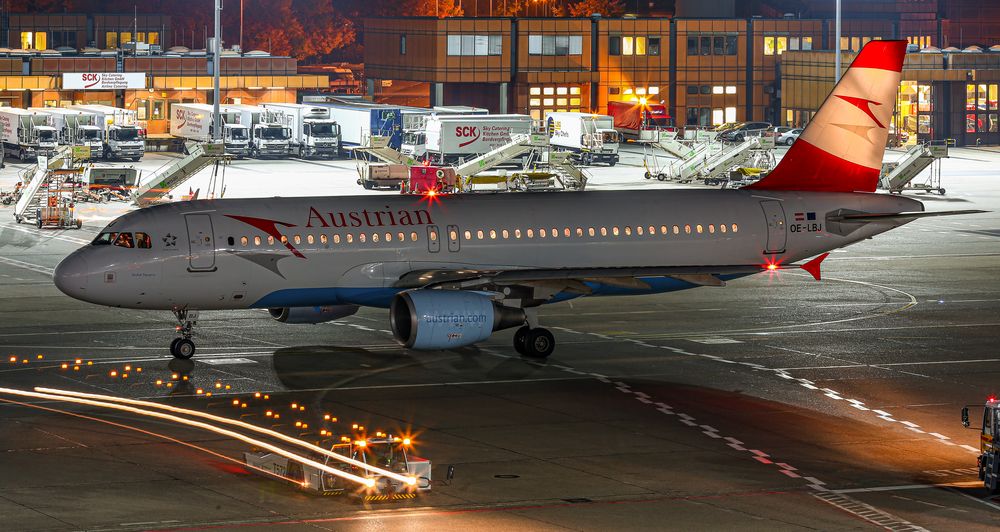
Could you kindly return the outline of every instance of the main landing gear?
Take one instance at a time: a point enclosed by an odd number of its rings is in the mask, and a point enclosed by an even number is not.
[[[527,357],[541,359],[546,359],[555,349],[555,339],[551,332],[538,326],[537,308],[527,308],[525,312],[526,324],[516,331],[513,340],[513,346],[518,353]]]
[[[186,360],[192,358],[195,353],[195,343],[191,340],[193,333],[193,329],[197,322],[197,312],[190,312],[185,309],[173,310],[173,312],[179,324],[176,329],[180,337],[174,339],[170,345],[170,353],[176,358]]]

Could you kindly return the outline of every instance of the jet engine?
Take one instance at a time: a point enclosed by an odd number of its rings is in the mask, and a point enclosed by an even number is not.
[[[395,296],[390,307],[390,324],[394,336],[404,347],[422,350],[430,350],[462,347],[487,339],[495,331],[521,325],[526,321],[523,309],[502,306],[483,293],[475,292],[422,289],[403,292]]]
[[[279,322],[291,324],[314,324],[332,321],[355,314],[360,307],[356,305],[333,305],[331,306],[297,307],[283,307],[269,308],[268,311],[271,317]]]

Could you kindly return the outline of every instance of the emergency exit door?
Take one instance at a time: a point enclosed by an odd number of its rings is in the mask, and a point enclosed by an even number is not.
[[[767,240],[764,253],[780,253],[785,252],[787,233],[785,214],[780,201],[768,200],[761,203],[767,224]]]
[[[189,271],[215,271],[215,251],[214,234],[210,214],[190,214],[185,216],[188,234],[189,250]]]
[[[460,235],[459,231],[458,226],[454,225],[448,225],[447,228],[448,248],[450,252],[458,252],[460,249]]]
[[[436,253],[440,251],[440,235],[438,230],[438,226],[434,225],[427,226],[427,233],[428,251],[432,253]]]

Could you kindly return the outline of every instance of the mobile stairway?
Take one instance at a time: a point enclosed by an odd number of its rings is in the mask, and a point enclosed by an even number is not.
[[[220,143],[199,143],[190,148],[187,156],[176,160],[153,174],[145,183],[138,186],[132,196],[135,204],[144,207],[161,200],[171,192],[199,172],[214,163],[218,164],[229,160],[229,156],[225,152],[224,144]]]
[[[913,146],[896,162],[883,165],[882,175],[880,179],[880,187],[892,193],[900,194],[905,190],[916,190],[928,192],[935,191],[944,196],[945,190],[941,185],[940,160],[948,157],[948,141],[931,143],[919,143]],[[931,167],[931,171],[926,182],[914,184],[913,180],[929,167]]]

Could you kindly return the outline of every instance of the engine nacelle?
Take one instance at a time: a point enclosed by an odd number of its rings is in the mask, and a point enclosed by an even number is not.
[[[525,323],[524,310],[501,306],[484,293],[472,292],[422,289],[403,292],[394,297],[390,307],[390,322],[394,337],[405,347],[421,350],[430,350],[462,347],[487,339],[495,331],[516,326]]]
[[[297,307],[285,307],[269,308],[268,311],[271,317],[279,322],[291,324],[317,324],[332,321],[355,314],[360,307],[356,305],[333,305],[331,306]]]

